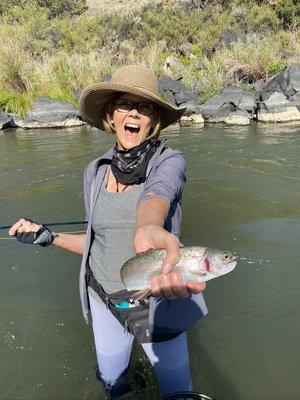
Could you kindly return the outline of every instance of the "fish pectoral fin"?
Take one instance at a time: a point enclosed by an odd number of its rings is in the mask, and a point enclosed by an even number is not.
[[[135,301],[143,300],[144,299],[151,295],[151,290],[150,288],[146,288],[136,292],[132,295],[132,297],[134,300]]]
[[[188,274],[188,280],[198,280],[200,276],[201,279],[202,278],[206,276],[208,274],[204,272],[196,271],[198,272],[193,272]]]
[[[201,272],[197,271],[199,272],[195,272],[195,275],[201,276],[205,276],[208,274],[205,272]]]

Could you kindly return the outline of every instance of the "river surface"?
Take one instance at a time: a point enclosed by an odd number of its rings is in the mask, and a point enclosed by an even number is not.
[[[225,127],[221,125],[211,125],[204,128],[173,128],[167,132],[169,146],[180,149],[188,159],[188,182],[184,193],[182,241],[186,244],[200,244],[232,250],[239,256],[238,266],[232,273],[209,282],[205,294],[210,314],[189,331],[190,358],[195,390],[209,395],[218,400],[295,400],[300,398],[300,348],[299,343],[300,321],[300,261],[300,126],[252,125],[248,127]],[[21,245],[14,240],[7,240],[6,232],[2,231],[0,243],[1,256],[0,263],[0,399],[40,399],[103,399],[92,369],[96,363],[90,327],[86,326],[81,316],[78,292],[78,277],[80,256],[60,250]],[[100,155],[114,143],[112,137],[87,128],[63,130],[0,131],[0,225],[9,224],[23,216],[43,222],[84,220],[82,184],[82,172],[87,163]],[[132,368],[144,368],[143,353],[136,346]],[[63,231],[81,230],[81,225],[59,229]]]

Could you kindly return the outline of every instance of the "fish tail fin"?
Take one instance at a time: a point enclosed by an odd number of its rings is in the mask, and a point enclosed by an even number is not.
[[[150,288],[146,288],[136,292],[132,295],[132,297],[134,300],[135,301],[143,300],[144,299],[151,295],[151,290]]]

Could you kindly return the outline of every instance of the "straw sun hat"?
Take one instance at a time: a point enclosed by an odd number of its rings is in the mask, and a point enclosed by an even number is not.
[[[156,75],[152,71],[140,66],[126,66],[118,69],[113,75],[110,82],[103,82],[92,85],[85,89],[80,96],[78,108],[81,115],[89,124],[98,128],[103,129],[102,121],[105,111],[105,104],[110,100],[118,93],[128,93],[141,96],[159,106],[160,110],[161,126],[161,130],[178,120],[183,114],[186,108],[178,108],[167,102],[163,99],[158,90]]]

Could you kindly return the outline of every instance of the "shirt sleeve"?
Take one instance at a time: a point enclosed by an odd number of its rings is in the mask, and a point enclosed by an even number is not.
[[[186,168],[186,161],[181,152],[169,149],[166,151],[170,152],[169,156],[159,163],[155,170],[150,172],[149,176],[144,185],[144,189],[138,201],[138,206],[145,200],[152,198],[164,198],[170,205],[176,198],[180,199],[182,195],[183,189],[186,182],[186,178],[185,174]]]

